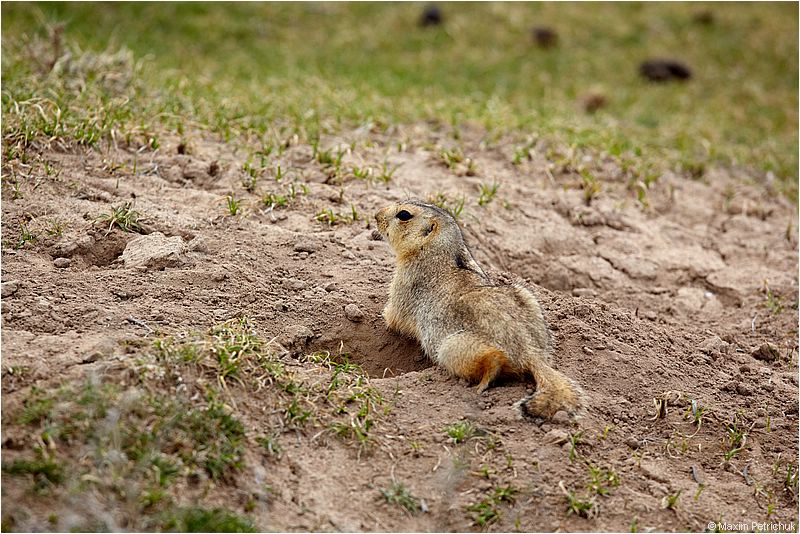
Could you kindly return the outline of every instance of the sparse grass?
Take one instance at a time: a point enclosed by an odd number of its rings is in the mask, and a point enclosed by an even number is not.
[[[602,468],[591,465],[589,467],[590,481],[587,487],[589,491],[601,496],[608,495],[610,492],[610,488],[618,487],[620,484],[620,479],[618,474],[611,468]]]
[[[162,528],[169,532],[257,532],[252,520],[240,516],[228,510],[221,508],[205,509],[204,508],[179,508],[169,511],[162,520]]]
[[[143,233],[144,229],[140,223],[140,214],[133,209],[133,203],[126,202],[118,206],[112,206],[109,213],[100,215],[96,220],[108,226],[107,233],[116,227],[125,232]]]
[[[683,490],[678,490],[677,492],[666,495],[662,500],[662,506],[666,509],[673,510],[677,508],[678,502],[681,494]]]
[[[233,194],[230,194],[225,197],[226,205],[227,210],[230,216],[236,216],[240,212],[241,208],[241,201],[236,199]]]
[[[34,479],[36,488],[41,488],[46,484],[58,484],[62,482],[64,478],[62,466],[40,453],[38,458],[30,460],[14,460],[8,463],[4,462],[2,466],[2,471],[13,476],[28,475],[32,475]]]
[[[585,170],[580,173],[583,185],[583,193],[584,201],[587,206],[591,204],[592,200],[600,193],[601,189],[600,183],[594,174],[586,170]]]
[[[63,235],[63,232],[66,226],[66,222],[55,220],[50,220],[46,229],[45,230],[48,235],[52,237],[59,237]]]
[[[315,215],[315,220],[321,222],[330,226],[334,226],[338,224],[352,224],[362,219],[361,218],[360,214],[354,204],[350,204],[350,212],[343,213],[335,211],[331,208],[327,208],[320,211]]]
[[[420,500],[416,497],[401,483],[393,482],[389,488],[379,490],[387,503],[400,506],[413,516],[422,510]]]
[[[579,457],[578,445],[582,444],[583,438],[583,431],[569,434],[569,441],[570,447],[569,458],[571,463],[578,459]]]
[[[467,511],[471,513],[473,521],[479,526],[484,527],[497,521],[501,516],[501,512],[499,508],[500,504],[514,504],[519,490],[511,485],[493,487],[490,495],[475,503],[467,507]]]
[[[440,191],[428,199],[430,203],[435,205],[447,211],[454,219],[458,220],[463,212],[465,202],[465,198],[463,196],[457,200],[452,200],[442,193]]]
[[[567,490],[562,481],[559,486],[565,496],[567,503],[567,508],[566,513],[568,516],[573,514],[580,517],[589,518],[593,517],[597,512],[596,502],[592,499],[580,499],[575,493]]]
[[[459,444],[464,442],[476,435],[476,428],[468,421],[460,421],[445,428],[446,435],[452,440],[454,444]]]
[[[731,421],[725,423],[724,426],[727,434],[725,442],[723,446],[723,455],[725,462],[729,461],[743,450],[746,444],[748,435],[752,427],[748,428],[744,428],[737,414]]]
[[[450,170],[454,170],[457,166],[457,165],[465,160],[464,155],[460,148],[457,147],[453,148],[445,148],[440,150],[438,154],[439,158]]]
[[[482,207],[490,203],[495,197],[497,193],[499,188],[499,184],[495,182],[490,185],[486,184],[480,184],[480,195],[478,201],[478,205]]]
[[[69,383],[58,389],[31,389],[18,409],[8,419],[30,434],[38,445],[34,455],[26,454],[3,464],[4,476],[29,476],[35,492],[52,494],[56,485],[80,492],[90,487],[109,496],[109,509],[115,514],[131,514],[127,523],[148,530],[215,531],[219,529],[253,530],[252,522],[225,510],[185,514],[187,509],[177,507],[176,489],[195,485],[233,487],[247,463],[246,447],[255,445],[265,458],[280,460],[282,453],[281,443],[283,432],[313,428],[321,429],[315,436],[326,435],[338,425],[348,430],[339,437],[357,446],[360,455],[371,444],[375,428],[387,409],[379,392],[370,386],[368,376],[341,351],[334,358],[329,351],[308,356],[305,367],[315,370],[310,379],[299,376],[283,363],[290,356],[273,352],[278,348],[258,336],[252,321],[245,318],[226,321],[201,332],[184,332],[154,340],[151,346],[144,344],[128,347],[133,351],[123,375],[79,383]],[[264,407],[265,418],[259,420],[257,429],[247,428],[236,404],[249,397]],[[116,491],[118,481],[125,480],[125,494]],[[254,509],[251,505],[242,505],[245,511]]]
[[[392,179],[395,173],[400,165],[392,166],[387,162],[389,161],[384,161],[381,166],[380,172],[377,175],[377,179],[384,184],[388,184]]]
[[[13,248],[19,249],[23,248],[28,244],[34,244],[38,239],[36,235],[29,229],[27,224],[23,222],[19,222],[19,235]]]
[[[775,294],[769,287],[769,286],[765,280],[764,286],[765,300],[764,305],[771,313],[776,315],[780,313],[784,308],[783,303],[781,297]]]
[[[467,507],[467,511],[472,512],[473,521],[479,526],[484,527],[497,521],[500,517],[500,513],[496,506],[495,502],[489,497]]]

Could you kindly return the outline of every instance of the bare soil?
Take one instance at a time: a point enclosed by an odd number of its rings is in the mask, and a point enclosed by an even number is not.
[[[37,164],[4,163],[25,178],[18,199],[4,186],[2,208],[2,392],[4,460],[25,456],[30,438],[12,418],[34,387],[46,391],[88,376],[120,377],[112,373],[158,336],[202,329],[235,317],[250,317],[263,340],[276,340],[291,359],[319,350],[343,353],[362,365],[391,407],[377,422],[368,447],[319,437],[317,427],[285,433],[280,460],[265,458],[253,444],[242,470],[202,498],[241,511],[248,496],[266,484],[272,489],[248,512],[260,530],[387,531],[469,531],[704,530],[709,521],[796,521],[796,482],[785,484],[787,469],[798,467],[797,208],[738,170],[711,169],[699,181],[666,174],[647,192],[648,207],[638,202],[624,171],[599,158],[601,192],[587,205],[580,175],[547,160],[542,142],[518,165],[512,165],[514,146],[488,140],[477,130],[464,130],[460,143],[475,165],[444,166],[437,152],[453,138],[427,124],[380,133],[359,130],[344,138],[322,138],[323,147],[358,146],[344,155],[344,166],[399,166],[388,183],[348,178],[339,186],[306,146],[291,144],[282,155],[270,157],[289,173],[279,184],[266,171],[251,194],[241,187],[247,155],[201,133],[189,138],[186,154],[178,154],[179,139],[165,139],[156,152],[123,147],[94,150],[40,146],[39,153],[55,173]],[[479,397],[473,387],[432,366],[416,343],[387,332],[381,317],[394,260],[387,243],[371,240],[370,216],[387,203],[409,197],[429,198],[440,192],[466,202],[460,220],[477,261],[497,274],[512,273],[532,283],[555,337],[555,366],[582,385],[590,400],[580,421],[536,423],[521,417],[513,404],[535,385],[506,380]],[[184,250],[161,265],[125,266],[121,253],[137,235],[98,224],[97,215],[132,200],[148,232],[179,237]],[[70,508],[69,496],[57,493],[45,503],[31,491],[29,479],[3,474],[3,515],[14,514],[14,530],[69,529],[71,523],[47,524],[48,511]],[[471,507],[509,484],[518,490],[514,499],[494,503],[498,516],[482,527]],[[234,399],[236,412],[250,432],[263,431],[263,408],[255,397]],[[423,511],[413,515],[380,495],[395,480],[424,502]],[[259,199],[264,191],[283,192],[292,180],[309,188],[287,206],[268,209]],[[604,496],[591,492],[589,466],[610,468],[620,479]],[[469,420],[482,435],[456,445],[443,430],[459,420]],[[568,513],[566,492],[596,502],[588,517]],[[731,421],[748,432],[743,449],[726,459]],[[479,184],[500,183],[497,198],[478,207]],[[39,236],[36,242],[15,249],[21,221]],[[224,198],[231,192],[243,202],[241,214],[230,216]],[[772,362],[753,356],[766,342],[779,349]],[[327,208],[343,217],[332,226],[314,216]],[[692,400],[706,412],[699,430],[691,415]],[[67,223],[61,236],[46,234],[53,220]],[[105,525],[124,529],[126,524],[107,510]],[[90,512],[73,507],[73,525]],[[57,258],[70,258],[68,267],[56,267]],[[360,218],[348,223],[353,205]]]

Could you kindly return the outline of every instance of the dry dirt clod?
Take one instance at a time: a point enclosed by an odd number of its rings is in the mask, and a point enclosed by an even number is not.
[[[17,292],[20,286],[19,281],[10,281],[2,283],[2,289],[0,295],[4,298],[11,296]]]
[[[639,440],[634,437],[631,436],[625,440],[625,444],[632,449],[638,449],[641,445],[639,441]]]
[[[758,360],[770,362],[775,361],[780,358],[780,353],[778,347],[772,343],[766,342],[759,347],[751,353],[754,358]]]
[[[559,428],[555,428],[546,433],[544,437],[545,441],[552,444],[561,445],[565,443],[569,440],[569,434],[566,430]]]
[[[353,322],[359,322],[363,321],[364,317],[363,313],[357,305],[351,303],[345,306],[345,315],[347,319]]]
[[[309,254],[316,252],[319,248],[317,244],[309,242],[301,242],[294,245],[293,250],[296,252],[305,252]]]
[[[556,424],[568,424],[570,421],[569,414],[565,411],[562,410],[555,413],[552,418],[552,422]]]
[[[71,265],[71,261],[69,258],[65,258],[61,257],[63,258],[56,258],[53,263],[56,268],[67,268]]]
[[[168,267],[175,267],[183,265],[186,260],[184,252],[185,248],[182,238],[178,236],[168,238],[159,231],[133,239],[128,243],[121,257],[126,267],[133,268],[143,268],[147,270],[162,270]]]

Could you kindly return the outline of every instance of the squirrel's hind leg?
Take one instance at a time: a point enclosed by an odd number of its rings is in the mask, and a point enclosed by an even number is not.
[[[439,348],[436,357],[438,363],[455,375],[478,384],[477,393],[481,394],[488,389],[492,382],[511,368],[510,363],[504,351],[485,343],[475,336],[468,333],[458,333],[447,337]]]

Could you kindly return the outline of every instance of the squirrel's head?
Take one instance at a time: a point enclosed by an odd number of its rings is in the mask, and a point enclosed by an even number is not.
[[[377,212],[375,216],[379,233],[386,239],[395,252],[399,262],[411,261],[424,251],[454,252],[465,248],[461,232],[454,218],[442,208],[415,200],[409,200],[388,206]]]

